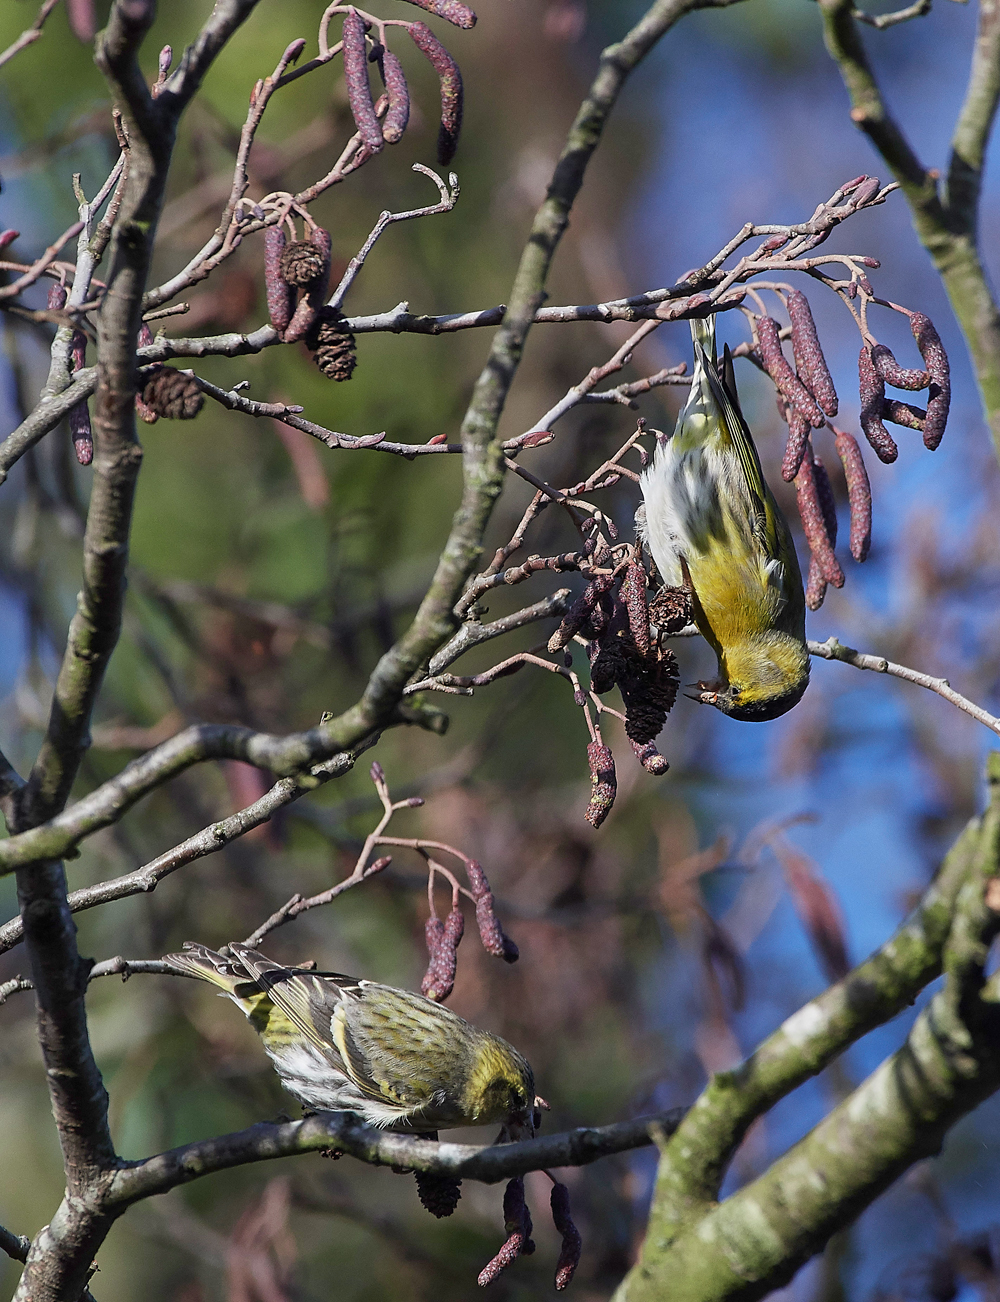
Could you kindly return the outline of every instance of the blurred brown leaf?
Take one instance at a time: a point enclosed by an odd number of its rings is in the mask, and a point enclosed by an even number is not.
[[[288,1224],[290,1205],[290,1181],[283,1176],[268,1182],[259,1201],[248,1209],[239,1220],[231,1233],[226,1256],[227,1302],[291,1302],[291,1277],[297,1254],[296,1242]]]
[[[779,835],[771,840],[772,848],[781,865],[792,901],[822,969],[830,981],[841,980],[850,969],[842,910],[833,889],[823,877],[815,863]]]

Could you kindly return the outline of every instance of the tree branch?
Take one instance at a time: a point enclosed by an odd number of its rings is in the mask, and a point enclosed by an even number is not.
[[[986,949],[1000,922],[984,901],[986,883],[1000,871],[1000,754],[988,763],[989,805],[982,818],[968,824],[918,908],[888,943],[840,982],[792,1016],[735,1071],[716,1074],[663,1150],[649,1230],[642,1259],[616,1295],[631,1302],[653,1298],[665,1275],[684,1282],[679,1302],[758,1298],[782,1283],[839,1228],[850,1221],[914,1161],[938,1150],[947,1128],[1000,1085],[996,993],[979,989]],[[950,981],[916,1022],[905,1046],[799,1144],[751,1184],[720,1205],[715,1202],[726,1166],[753,1120],[870,1030],[894,1016],[944,969]],[[738,1243],[733,1252],[711,1251],[711,1243]]]
[[[807,643],[810,654],[828,660],[837,660],[861,669],[887,674],[926,688],[936,693],[1000,736],[1000,720],[951,688],[947,679],[937,678],[889,661],[883,657],[859,652],[839,642],[832,636],[823,643],[812,641]]]
[[[179,868],[218,851],[256,827],[270,820],[276,812],[297,800],[318,786],[349,771],[365,746],[354,752],[342,754],[309,770],[310,783],[306,784],[292,778],[281,779],[258,800],[228,817],[210,825],[137,870],[114,879],[72,892],[67,897],[69,910],[74,913],[137,894],[151,892],[161,881]],[[22,942],[24,931],[22,919],[16,917],[0,927],[0,954]]]
[[[118,1211],[139,1199],[158,1194],[205,1175],[252,1162],[333,1148],[372,1165],[383,1165],[494,1183],[531,1171],[554,1167],[584,1165],[601,1157],[645,1146],[675,1128],[684,1110],[677,1110],[597,1128],[584,1128],[510,1144],[480,1146],[428,1141],[373,1128],[347,1113],[316,1113],[300,1121],[280,1124],[261,1123],[240,1132],[190,1144],[125,1167],[115,1175],[106,1198],[106,1205]]]

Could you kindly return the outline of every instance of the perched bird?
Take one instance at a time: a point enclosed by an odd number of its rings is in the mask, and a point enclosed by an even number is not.
[[[504,1040],[470,1024],[445,1007],[418,994],[369,981],[281,966],[247,946],[230,943],[231,959],[200,945],[188,943],[182,953],[165,955],[165,961],[179,971],[213,983],[238,1005],[256,1030],[286,1089],[310,1109],[355,1112],[375,1127],[415,1132],[497,1123],[512,1124],[522,1133],[532,1134],[535,1099],[532,1069],[522,1055]]]
[[[645,505],[644,538],[667,587],[689,589],[694,622],[718,655],[718,679],[699,683],[698,699],[741,721],[767,721],[782,715],[799,701],[809,681],[809,657],[805,639],[805,602],[801,576],[789,528],[764,479],[752,436],[740,410],[728,347],[720,375],[715,346],[715,318],[691,321],[695,360],[690,396],[669,439],[660,439],[652,462],[640,479]]]

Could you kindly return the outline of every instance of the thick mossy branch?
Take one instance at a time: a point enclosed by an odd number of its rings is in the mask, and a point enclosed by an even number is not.
[[[715,1076],[672,1138],[663,1146],[655,1196],[642,1257],[619,1291],[620,1302],[641,1302],[662,1296],[666,1279],[677,1302],[751,1301],[786,1283],[798,1268],[913,1163],[938,1151],[949,1127],[1000,1086],[1000,1015],[995,988],[982,982],[986,954],[1000,922],[986,898],[986,884],[1000,872],[1000,753],[993,753],[988,766],[989,805],[982,818],[969,824],[919,906],[886,946],[786,1022],[739,1069]],[[814,1130],[762,1176],[721,1204],[715,1203],[727,1163],[752,1121],[872,1028],[894,1016],[943,970],[948,981],[917,1020],[906,1044]]]

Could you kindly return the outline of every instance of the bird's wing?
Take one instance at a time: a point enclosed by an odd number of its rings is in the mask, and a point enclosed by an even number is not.
[[[470,1029],[450,1010],[414,994],[362,980],[352,991],[346,991],[334,1022],[334,1036],[357,1086],[370,1097],[388,1100],[411,1110],[432,1103],[441,1083],[456,1066],[456,1048],[459,1056]]]
[[[759,545],[766,561],[780,564],[781,542],[778,535],[780,527],[777,508],[766,484],[756,447],[746,421],[741,412],[736,394],[731,356],[727,345],[724,375],[729,382],[725,384],[700,342],[695,340],[696,354],[700,352],[701,360],[712,394],[720,409],[750,503],[750,519],[753,536]]]
[[[281,966],[257,951],[234,942],[228,948],[262,989],[266,990],[273,1004],[287,1016],[309,1041],[327,1053],[337,1049],[332,1039],[330,1026],[346,990],[357,986],[354,978],[333,974],[321,974]]]

